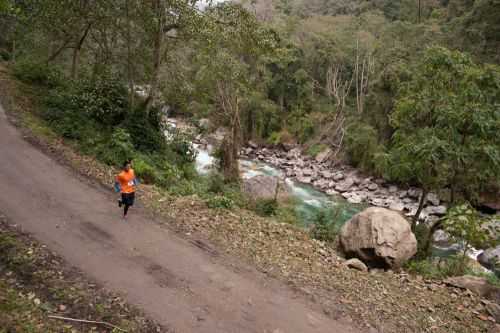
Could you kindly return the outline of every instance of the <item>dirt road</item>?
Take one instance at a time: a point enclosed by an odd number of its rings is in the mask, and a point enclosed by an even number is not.
[[[123,222],[113,194],[96,185],[78,179],[73,172],[62,166],[25,141],[15,128],[9,124],[3,110],[0,105],[0,210],[12,221],[37,238],[74,265],[109,289],[123,294],[128,302],[141,308],[153,319],[177,332],[267,332],[271,333],[342,332],[357,332],[351,328],[326,317],[319,308],[296,295],[284,285],[242,264],[234,264],[235,260],[218,255],[204,242],[192,242],[182,239],[171,231],[149,220],[141,209],[135,209],[127,223]]]

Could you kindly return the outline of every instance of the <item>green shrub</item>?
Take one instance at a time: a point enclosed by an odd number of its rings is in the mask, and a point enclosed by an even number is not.
[[[8,51],[4,49],[0,49],[0,60],[5,61],[9,61],[11,59],[11,55]]]
[[[315,157],[322,152],[328,148],[328,146],[323,144],[314,144],[316,145],[312,145],[307,151],[307,152],[310,156]]]
[[[183,133],[179,131],[174,131],[172,137],[169,141],[167,145],[167,149],[174,153],[176,155],[175,158],[177,163],[182,164],[188,163],[192,163],[196,160],[197,152],[193,145],[191,143],[193,138],[189,134]]]
[[[277,214],[278,208],[278,203],[276,200],[272,199],[259,199],[255,201],[254,206],[254,211],[259,215],[265,217],[271,216],[275,216]]]
[[[288,202],[290,203],[280,203],[280,204],[277,208],[275,215],[276,220],[281,223],[285,223],[293,225],[297,225],[299,221],[298,217],[296,213],[295,205],[297,205],[293,202]]]
[[[452,256],[445,258],[429,258],[422,260],[411,260],[406,265],[406,269],[413,274],[418,274],[428,278],[442,279],[453,276],[460,276],[471,273],[473,272],[468,265],[464,264],[463,258],[460,256]]]
[[[378,141],[378,132],[373,126],[360,122],[354,121],[347,127],[346,138],[346,146],[347,152],[352,163],[356,166],[368,171],[374,171],[376,164],[376,155],[383,152],[383,148]]]
[[[314,225],[310,232],[311,237],[315,239],[323,241],[332,243],[336,241],[339,231],[337,226],[333,223],[329,223],[327,215],[324,211],[320,211],[315,218]]]
[[[137,176],[143,183],[148,184],[153,184],[157,182],[158,178],[157,172],[154,166],[153,166],[141,158],[135,158],[133,161],[133,167]]]
[[[224,178],[221,174],[217,172],[214,172],[209,175],[208,187],[207,190],[212,193],[219,194],[223,193],[225,188],[225,182]]]
[[[233,208],[234,204],[234,201],[227,197],[222,195],[217,195],[210,197],[206,202],[208,207],[214,209],[229,209]]]
[[[122,123],[126,117],[128,109],[128,92],[125,84],[117,77],[107,74],[103,74],[99,76],[90,78],[86,77],[76,82],[74,86],[74,94],[73,98],[78,109],[86,113],[92,119],[105,126],[116,126]]]
[[[127,160],[133,159],[135,151],[132,143],[130,135],[125,129],[121,128],[117,128],[112,134],[107,143],[98,148],[97,157],[106,164],[111,165],[120,166]]]
[[[147,113],[144,109],[139,108],[128,114],[124,123],[124,127],[128,130],[131,135],[134,145],[136,149],[145,152],[159,152],[164,150],[166,146],[165,138],[161,124],[161,120],[157,109],[154,109]]]
[[[55,67],[51,67],[45,63],[42,63],[29,60],[20,60],[15,63],[13,70],[14,76],[23,82],[33,84],[44,86],[51,88],[57,87],[62,84],[63,77],[61,72],[57,69]]]

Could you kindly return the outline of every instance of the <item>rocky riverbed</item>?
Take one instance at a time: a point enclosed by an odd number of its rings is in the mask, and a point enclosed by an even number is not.
[[[350,203],[355,204],[366,203],[373,206],[382,207],[403,213],[407,216],[414,216],[417,211],[422,190],[417,188],[402,188],[388,183],[384,180],[365,176],[357,170],[348,166],[342,166],[334,168],[320,160],[303,155],[300,150],[296,148],[287,152],[265,148],[260,148],[252,144],[242,150],[242,157],[249,159],[256,159],[280,169],[286,177],[304,184],[308,184],[321,191],[333,196],[337,195],[343,197]],[[422,221],[431,222],[446,214],[447,208],[446,203],[441,200],[437,194],[431,192],[427,197],[425,205],[420,217]]]

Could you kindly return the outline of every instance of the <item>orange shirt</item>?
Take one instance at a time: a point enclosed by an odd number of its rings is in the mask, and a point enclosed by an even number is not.
[[[131,193],[135,192],[135,183],[134,185],[135,174],[133,169],[129,169],[129,172],[123,171],[118,175],[116,180],[119,182],[121,189],[121,193]]]

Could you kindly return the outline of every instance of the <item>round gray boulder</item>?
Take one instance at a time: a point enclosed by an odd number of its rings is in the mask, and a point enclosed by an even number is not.
[[[356,215],[343,226],[340,236],[340,244],[343,251],[348,258],[358,258],[371,267],[390,268],[395,268],[399,267],[417,252],[417,242],[415,236],[412,232],[409,224],[399,213],[383,208],[371,207]]]

